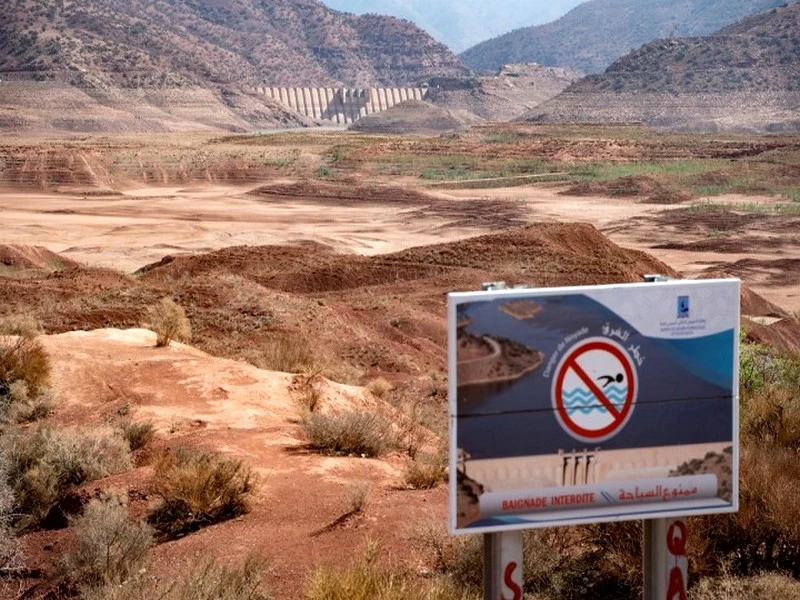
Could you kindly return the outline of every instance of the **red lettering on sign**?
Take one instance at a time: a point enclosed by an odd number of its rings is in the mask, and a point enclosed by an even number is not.
[[[670,553],[676,556],[686,556],[686,549],[687,533],[685,524],[681,521],[674,521],[669,527],[667,535],[667,546]]]
[[[504,574],[504,584],[513,595],[511,598],[506,598],[505,593],[502,594],[502,600],[522,600],[522,589],[512,578],[514,572],[517,567],[517,562],[510,562],[506,567]]]
[[[676,596],[678,600],[687,600],[686,589],[683,579],[683,575],[681,569],[677,566],[672,568],[670,574],[666,600],[675,600]]]

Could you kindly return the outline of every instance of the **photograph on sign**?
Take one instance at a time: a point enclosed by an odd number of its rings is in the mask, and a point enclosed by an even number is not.
[[[449,294],[449,348],[451,447],[451,530],[458,534],[614,520],[736,511],[738,503],[738,382],[739,280],[679,281],[575,288],[523,289]]]

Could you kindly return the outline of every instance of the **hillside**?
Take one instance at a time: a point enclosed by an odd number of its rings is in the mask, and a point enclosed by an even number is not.
[[[303,123],[296,115],[286,115],[277,104],[253,92],[255,86],[274,85],[354,86],[403,85],[434,75],[459,75],[466,72],[455,55],[411,23],[391,17],[346,15],[331,10],[313,0],[219,0],[211,3],[192,0],[97,0],[67,3],[56,0],[5,0],[0,25],[0,77],[3,88],[3,105],[0,109],[0,127],[19,129],[118,130],[129,131],[198,128],[243,129]],[[52,123],[52,116],[69,121]]]
[[[604,74],[590,76],[573,84],[559,96],[530,113],[526,118],[532,120],[642,121],[653,125],[710,128],[779,130],[800,128],[797,111],[800,106],[800,5],[794,4],[754,16],[702,38],[684,38],[655,41],[612,64]]]
[[[600,73],[616,59],[655,39],[673,37],[701,36],[715,31],[740,19],[783,4],[786,0],[591,0],[578,6],[558,20],[544,25],[521,28],[474,46],[460,55],[465,64],[476,70],[493,70],[506,63],[532,62],[578,70],[587,73]]]

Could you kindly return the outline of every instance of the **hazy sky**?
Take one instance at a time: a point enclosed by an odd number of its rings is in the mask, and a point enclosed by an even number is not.
[[[455,52],[460,52],[478,43],[518,28],[553,21],[585,0],[321,0],[323,4],[336,10],[361,14],[369,12],[397,16],[413,21],[439,41],[447,45]]]

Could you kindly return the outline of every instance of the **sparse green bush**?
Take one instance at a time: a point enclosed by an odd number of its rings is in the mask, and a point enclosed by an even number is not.
[[[191,338],[191,324],[183,308],[170,298],[164,298],[149,308],[146,315],[146,326],[157,334],[156,347],[166,347],[174,340],[180,342],[189,342]]]
[[[0,422],[15,424],[35,421],[43,418],[49,414],[55,404],[52,393],[49,388],[44,388],[36,395],[30,395],[26,381],[18,380],[11,383],[8,387],[8,394],[0,397]]]
[[[257,477],[241,460],[225,458],[215,453],[181,449],[164,455],[156,462],[153,487],[161,501],[148,516],[148,521],[164,536],[170,538],[185,534],[211,524],[233,518],[247,512],[249,499],[257,484]]]
[[[145,523],[136,521],[130,518],[126,504],[126,497],[119,495],[111,494],[99,499],[92,500],[85,508],[83,514],[72,520],[76,540],[74,550],[64,557],[63,566],[70,579],[82,588],[93,588],[108,585],[119,585],[136,573],[143,564],[153,540],[153,529]]]
[[[5,433],[0,439],[0,452],[7,457],[9,464],[9,480],[12,484],[16,499],[16,512],[20,514],[17,526],[24,527],[39,523],[70,490],[82,483],[127,470],[132,467],[130,451],[127,443],[117,431],[100,429],[94,430],[56,430],[46,426],[32,430],[17,429]]]
[[[396,441],[390,422],[380,415],[372,412],[360,412],[353,409],[335,413],[323,413],[315,412],[304,415],[301,421],[301,426],[308,440],[309,447],[320,452],[337,455],[359,455],[365,457],[377,457],[396,447]]]

